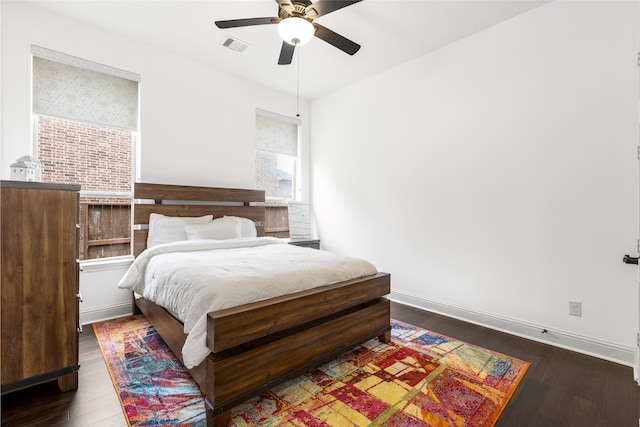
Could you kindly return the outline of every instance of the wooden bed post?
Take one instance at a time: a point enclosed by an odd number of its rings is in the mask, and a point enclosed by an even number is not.
[[[229,410],[217,415],[213,415],[213,410],[205,403],[206,409],[206,417],[207,427],[228,427],[231,420],[231,411]]]

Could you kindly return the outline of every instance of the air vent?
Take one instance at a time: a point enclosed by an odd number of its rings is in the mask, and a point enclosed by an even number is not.
[[[222,45],[223,46],[237,52],[243,52],[250,45],[247,43],[239,40],[230,36],[227,36],[223,42]]]

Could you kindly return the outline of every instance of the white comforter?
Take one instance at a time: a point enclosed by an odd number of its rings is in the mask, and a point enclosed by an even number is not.
[[[278,239],[270,238],[244,238],[225,240],[189,240],[156,246],[148,249],[138,256],[117,287],[131,290],[167,309],[184,323],[184,332],[188,335],[182,351],[185,365],[191,368],[201,363],[209,353],[206,343],[207,313],[214,311],[376,273],[376,268],[369,262],[324,251],[289,245]]]

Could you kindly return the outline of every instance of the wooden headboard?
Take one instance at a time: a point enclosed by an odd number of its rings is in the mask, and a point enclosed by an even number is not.
[[[151,213],[157,213],[169,216],[199,216],[212,214],[215,219],[226,215],[249,218],[255,222],[258,236],[264,236],[265,207],[261,204],[265,201],[265,192],[261,190],[238,189],[203,187],[142,183],[134,183],[134,200],[133,217],[134,231],[133,235],[134,243],[134,256],[138,255],[146,248],[147,242],[149,217]]]

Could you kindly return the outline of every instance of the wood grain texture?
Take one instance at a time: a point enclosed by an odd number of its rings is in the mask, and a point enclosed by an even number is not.
[[[1,345],[2,386],[4,391],[49,379],[49,374],[58,372],[69,377],[61,379],[60,385],[63,390],[72,389],[77,382],[76,375],[70,374],[67,368],[76,366],[78,358],[77,330],[79,317],[77,296],[79,289],[77,258],[78,254],[78,234],[79,186],[59,186],[48,188],[39,183],[32,188],[23,184],[15,186],[3,180],[1,192],[1,205],[3,212],[1,223],[2,244],[1,263],[1,318],[2,324]]]
[[[247,203],[252,202],[264,202],[265,198],[265,194],[264,190],[237,189],[209,187],[188,186],[146,183],[135,183],[134,194],[134,198],[139,199],[164,200],[205,201],[222,201],[231,202],[242,201]]]
[[[365,341],[381,334],[389,329],[390,306],[388,299],[379,299],[363,308],[355,307],[304,327],[280,336],[263,344],[214,354],[207,359],[207,399],[215,410],[219,408],[223,410],[229,409],[236,404],[308,369],[333,356],[352,348]]]
[[[157,213],[169,216],[175,216],[196,217],[206,215],[213,215],[214,219],[224,216],[238,216],[251,219],[261,225],[264,223],[265,210],[265,206],[227,206],[176,204],[136,204],[134,210],[134,224],[148,224],[149,215],[152,213]]]
[[[81,234],[80,259],[91,259],[131,255],[131,204],[90,203],[82,202],[80,208],[81,219],[80,223],[82,227]]]
[[[134,243],[134,255],[137,256],[145,250],[149,230],[139,228],[138,226],[148,226],[150,213],[157,213],[169,216],[185,216],[194,217],[212,214],[214,218],[226,216],[238,216],[248,218],[255,222],[258,236],[264,236],[265,208],[262,204],[265,200],[265,194],[263,190],[252,190],[185,186],[144,183],[134,183],[134,200],[133,215],[134,231],[133,235]],[[152,199],[154,203],[147,203]]]
[[[220,352],[287,329],[322,318],[376,299],[390,293],[390,276],[384,272],[372,276],[338,283],[309,290],[214,312],[208,314],[207,345],[214,352]]]

